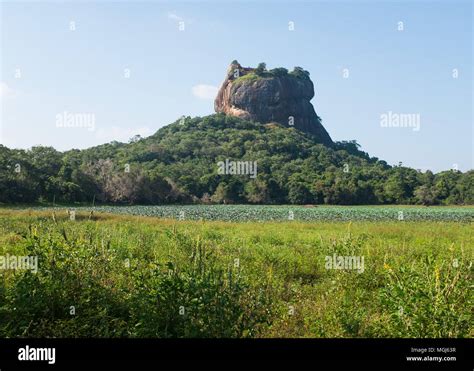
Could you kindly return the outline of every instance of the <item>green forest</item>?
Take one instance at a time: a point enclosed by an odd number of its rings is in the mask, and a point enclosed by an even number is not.
[[[220,114],[203,117],[183,117],[146,138],[134,137],[127,143],[113,142],[83,150],[58,151],[51,147],[36,146],[28,150],[11,149],[0,145],[0,203],[127,204],[220,204],[332,204],[336,205],[381,204],[395,204],[452,205],[474,204],[474,170],[463,172],[450,170],[435,174],[430,171],[423,172],[401,165],[392,166],[362,151],[356,141],[337,142],[331,147],[320,144],[309,134],[273,123],[264,125]],[[259,170],[255,179],[245,175],[219,175],[217,162],[227,160],[256,162]]]

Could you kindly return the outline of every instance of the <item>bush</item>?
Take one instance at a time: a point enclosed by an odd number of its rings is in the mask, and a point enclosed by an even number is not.
[[[208,250],[199,237],[195,240],[173,231],[168,234],[178,247],[177,259],[163,264],[142,253],[139,259],[131,260],[127,257],[133,251],[122,252],[102,235],[95,233],[92,222],[83,221],[86,230],[78,234],[61,223],[47,228],[32,225],[25,237],[24,246],[28,255],[38,257],[40,268],[36,274],[28,270],[9,275],[0,286],[0,337],[150,337],[252,337],[258,334],[261,325],[270,322],[271,305],[267,291],[261,286],[249,282],[237,266],[220,264],[212,251]]]

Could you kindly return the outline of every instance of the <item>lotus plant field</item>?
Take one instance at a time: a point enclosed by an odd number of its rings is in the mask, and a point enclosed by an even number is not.
[[[113,206],[83,207],[75,208],[79,211],[88,211],[146,216],[150,216],[169,219],[186,220],[208,220],[240,222],[251,221],[286,221],[290,220],[301,221],[397,221],[443,221],[470,222],[474,221],[474,207],[437,207],[377,206],[277,206],[243,205],[189,205],[185,206],[175,205],[173,206]]]

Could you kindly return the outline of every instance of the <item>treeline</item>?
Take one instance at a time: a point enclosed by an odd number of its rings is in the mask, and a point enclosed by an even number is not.
[[[429,171],[423,172],[402,166],[392,166],[361,151],[355,141],[337,143],[331,148],[319,144],[309,135],[292,128],[285,128],[274,124],[264,125],[218,114],[199,118],[183,118],[145,139],[135,137],[128,144],[115,142],[83,150],[60,152],[51,147],[34,147],[28,150],[15,150],[0,146],[0,203],[29,203],[33,202],[143,204],[188,203],[322,204],[474,204],[474,171],[463,172],[451,170],[435,174]],[[219,175],[217,163],[227,159],[233,161],[256,161],[258,166],[255,180],[247,175]]]

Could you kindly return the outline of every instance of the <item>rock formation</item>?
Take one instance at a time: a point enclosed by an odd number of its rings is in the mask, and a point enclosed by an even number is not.
[[[215,100],[215,111],[262,123],[278,123],[288,127],[292,127],[314,135],[319,142],[329,146],[333,143],[329,135],[323,126],[310,101],[314,95],[314,87],[307,71],[297,67],[290,74],[285,68],[279,68],[267,71],[263,63],[256,68],[244,68],[235,60],[228,68],[227,75],[221,87]]]

